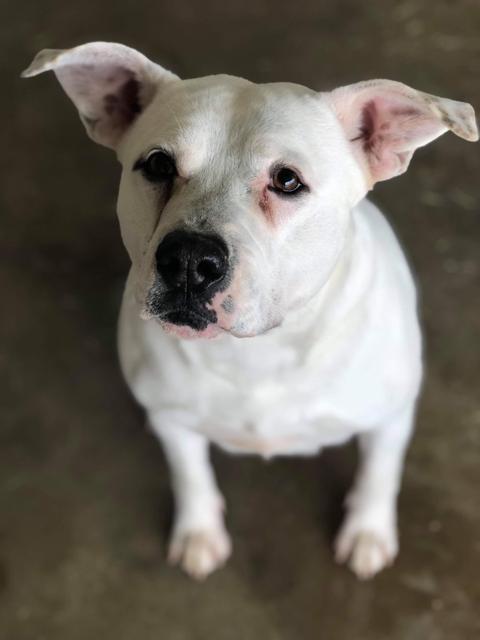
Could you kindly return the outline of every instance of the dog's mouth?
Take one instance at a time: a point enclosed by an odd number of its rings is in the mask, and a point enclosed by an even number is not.
[[[206,318],[195,313],[184,310],[177,310],[162,315],[155,318],[165,332],[178,338],[190,340],[201,339],[208,339],[215,338],[224,331],[218,324],[209,322]]]
[[[199,300],[187,292],[180,290],[174,290],[163,292],[159,294],[154,286],[150,291],[147,296],[145,308],[147,315],[154,318],[162,323],[166,323],[178,326],[186,326],[197,331],[201,331],[207,328],[211,324],[217,323],[217,315],[215,311],[207,306],[203,300]]]
[[[181,307],[179,308],[171,309],[162,313],[157,316],[158,320],[162,323],[172,324],[178,326],[186,326],[197,331],[205,330],[209,325],[216,322],[216,316],[214,312],[210,312],[207,310],[201,312],[197,310],[187,307]]]
[[[171,305],[161,308],[150,309],[149,316],[156,320],[167,333],[174,336],[185,339],[214,338],[222,332],[222,328],[218,326],[216,313],[212,310],[207,308],[198,308],[194,306],[186,305]]]

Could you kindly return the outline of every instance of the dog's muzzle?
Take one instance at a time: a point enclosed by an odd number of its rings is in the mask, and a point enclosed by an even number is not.
[[[158,295],[152,292],[150,307],[160,320],[177,325],[185,325],[197,330],[205,329],[209,324],[216,322],[216,313],[207,306],[215,294],[227,286],[227,277],[229,266],[228,249],[225,243],[219,236],[202,234],[188,231],[176,230],[166,235],[156,250],[156,270],[161,283]]]

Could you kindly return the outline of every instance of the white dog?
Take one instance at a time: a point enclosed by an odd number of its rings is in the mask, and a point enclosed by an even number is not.
[[[124,376],[163,445],[171,471],[176,510],[168,557],[195,578],[203,577],[224,563],[232,547],[223,522],[223,502],[208,459],[210,441],[231,452],[257,453],[265,457],[287,454],[314,454],[323,447],[340,444],[357,434],[361,453],[360,469],[347,501],[347,515],[335,542],[336,559],[348,562],[359,578],[371,576],[393,561],[397,551],[396,501],[406,446],[410,438],[422,371],[421,345],[414,284],[402,251],[382,214],[364,198],[376,182],[404,173],[414,151],[449,130],[469,141],[478,139],[472,106],[429,95],[389,80],[372,80],[321,93],[291,83],[257,84],[224,74],[184,81],[134,50],[119,44],[91,43],[68,50],[43,50],[23,74],[28,77],[52,69],[80,114],[90,138],[115,150],[123,167],[118,203],[121,233],[132,262],[120,315],[119,348]]]

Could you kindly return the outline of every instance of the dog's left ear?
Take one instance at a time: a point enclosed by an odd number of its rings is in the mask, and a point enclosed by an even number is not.
[[[449,130],[465,140],[474,141],[479,140],[473,107],[468,104],[434,96],[417,91],[401,83],[388,80],[372,80],[339,88],[326,95],[342,125],[356,157],[365,173],[369,189],[378,181],[389,179],[406,171],[412,155],[417,148],[425,145]]]
[[[53,70],[66,93],[77,107],[81,119],[89,135],[94,141],[111,148],[115,148],[125,132],[139,114],[149,103],[162,84],[178,80],[177,76],[151,61],[138,51],[117,43],[93,42],[67,50],[57,50],[47,49],[39,52],[27,69],[22,73],[22,77],[34,76],[48,70]]]

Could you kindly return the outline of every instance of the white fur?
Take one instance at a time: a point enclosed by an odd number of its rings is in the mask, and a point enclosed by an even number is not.
[[[199,579],[224,563],[232,547],[223,522],[223,502],[208,459],[209,442],[235,453],[256,453],[264,457],[288,454],[313,455],[323,447],[340,444],[357,435],[362,459],[357,478],[348,498],[346,518],[335,544],[337,560],[347,561],[360,578],[369,577],[391,562],[397,553],[396,502],[404,456],[412,428],[415,404],[422,376],[421,341],[417,318],[415,288],[402,251],[382,214],[363,197],[374,182],[404,172],[414,150],[449,129],[469,140],[477,137],[471,106],[432,97],[391,81],[362,83],[323,94],[291,84],[256,85],[227,75],[184,81],[124,47],[97,42],[66,52],[42,52],[25,75],[53,68],[79,110],[96,116],[84,119],[90,136],[115,149],[123,166],[118,207],[122,236],[132,261],[120,315],[119,348],[122,370],[135,397],[146,409],[151,426],[163,444],[171,472],[177,510],[168,558]],[[214,233],[224,237],[234,257],[230,285],[210,301],[218,321],[201,331],[157,321],[145,303],[156,277],[155,252],[166,234],[177,227]],[[179,175],[170,196],[146,183],[140,172],[131,170],[137,159],[158,146],[175,155]],[[271,166],[278,161],[297,170],[311,190],[298,197],[280,197],[268,189]],[[105,92],[121,91],[125,77],[139,83],[141,113],[130,120],[124,109],[112,114],[103,110]],[[85,72],[82,59],[94,70]]]

